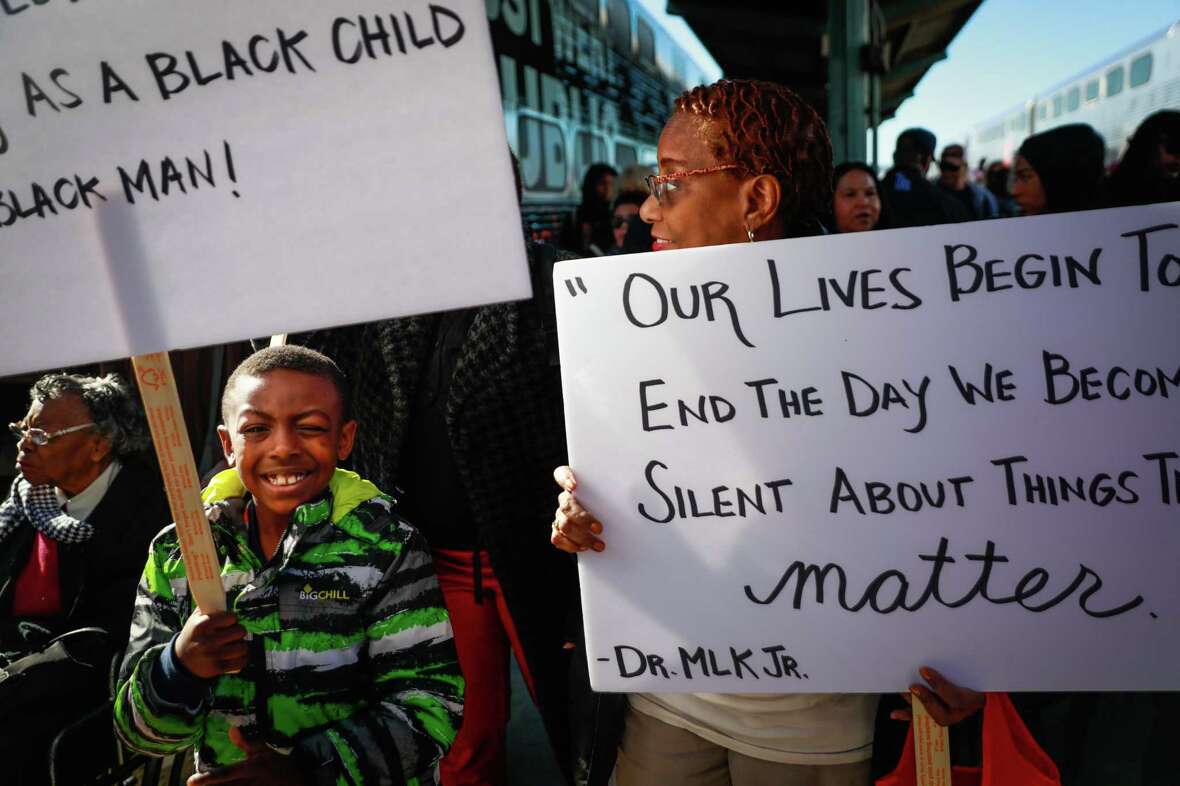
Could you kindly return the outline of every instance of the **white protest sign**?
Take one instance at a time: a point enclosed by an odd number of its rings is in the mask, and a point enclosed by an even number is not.
[[[1180,689],[1180,263],[1180,203],[1139,208],[727,246],[562,263],[554,273],[570,459],[579,479],[578,498],[605,524],[606,551],[579,557],[591,679],[599,690],[669,692],[873,692],[905,689],[922,663],[979,690],[1101,690]]]
[[[0,248],[0,332],[7,337],[0,375],[529,296],[530,287],[485,10],[482,0],[354,0],[326,3],[309,0],[123,0],[119,3],[11,0],[0,8]]]

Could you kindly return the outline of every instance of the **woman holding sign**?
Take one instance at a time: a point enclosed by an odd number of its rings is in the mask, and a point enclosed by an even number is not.
[[[724,80],[683,93],[662,133],[658,150],[660,174],[647,178],[650,194],[639,214],[652,227],[653,251],[824,234],[820,219],[832,206],[832,151],[825,125],[815,111],[790,90],[768,82]],[[613,763],[618,786],[661,783],[702,785],[821,784],[825,786],[862,786],[869,783],[877,695],[783,695],[637,694],[629,696],[621,738],[607,739],[603,712],[596,713],[596,760],[588,763],[590,784],[605,782]],[[569,467],[559,467],[553,475],[563,490],[550,537],[554,547],[573,553],[604,550],[603,527],[576,499],[577,481]],[[931,685],[912,688],[940,723],[954,723],[982,707],[982,696],[949,684],[933,671],[922,670]],[[618,740],[617,761],[599,752],[613,749]]]

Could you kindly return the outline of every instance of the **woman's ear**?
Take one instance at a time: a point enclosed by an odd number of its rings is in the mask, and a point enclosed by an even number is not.
[[[764,173],[749,180],[744,184],[745,213],[744,217],[747,229],[755,233],[777,220],[781,201],[781,186],[777,178]]]
[[[94,464],[101,464],[113,451],[113,446],[110,439],[104,436],[96,438],[91,444],[90,458]]]

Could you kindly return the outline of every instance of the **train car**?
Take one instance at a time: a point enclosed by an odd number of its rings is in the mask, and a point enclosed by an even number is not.
[[[1080,73],[1032,96],[1001,114],[973,126],[968,135],[968,151],[972,160],[1001,160],[1010,163],[1021,142],[1029,135],[1070,123],[1087,123],[1103,136],[1107,145],[1106,163],[1113,164],[1121,157],[1133,132],[1148,115],[1163,109],[1180,109],[1180,21],[1168,28],[1120,51]]]
[[[581,179],[591,163],[606,162],[621,170],[630,164],[655,164],[657,139],[675,96],[688,87],[716,77],[715,66],[699,62],[680,47],[638,0],[486,0],[501,88],[505,121],[510,144],[520,160],[527,230],[539,240],[551,236],[580,200]]]

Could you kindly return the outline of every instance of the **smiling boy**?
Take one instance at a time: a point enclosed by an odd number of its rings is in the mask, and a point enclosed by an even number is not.
[[[322,354],[297,346],[266,348],[247,359],[230,375],[222,401],[224,425],[218,429],[230,469],[215,477],[203,494],[219,555],[228,611],[207,616],[193,609],[174,525],[162,531],[153,544],[140,588],[116,700],[116,726],[123,740],[137,750],[161,756],[195,746],[199,773],[190,784],[437,784],[437,762],[452,742],[461,713],[463,689],[448,618],[427,547],[418,532],[394,513],[392,500],[368,482],[335,466],[350,453],[355,435],[346,382],[335,363]]]

